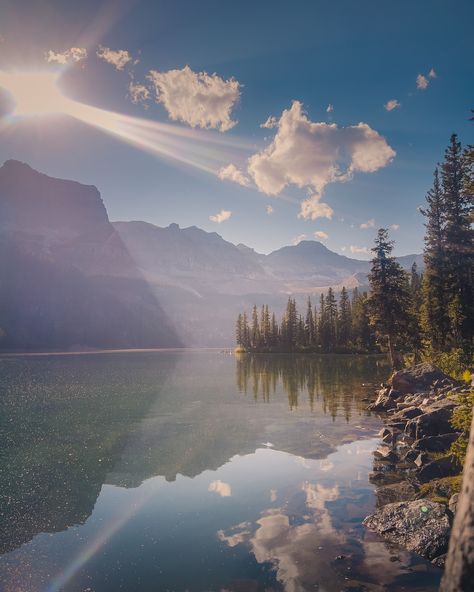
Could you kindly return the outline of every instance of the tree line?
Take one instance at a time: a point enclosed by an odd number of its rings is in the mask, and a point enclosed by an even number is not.
[[[244,313],[239,314],[236,325],[236,339],[238,347],[246,351],[389,352],[393,367],[400,366],[402,353],[412,352],[416,360],[423,351],[432,356],[440,352],[459,351],[470,359],[474,349],[474,146],[463,147],[454,133],[445,152],[443,162],[435,168],[432,188],[427,192],[425,208],[420,209],[425,218],[424,256],[425,268],[423,275],[418,273],[415,264],[408,274],[392,255],[394,244],[385,228],[379,229],[374,243],[372,264],[368,279],[370,291],[361,293],[355,288],[350,295],[344,286],[337,298],[332,288],[320,296],[319,307],[313,306],[309,297],[304,315],[299,313],[294,298],[289,298],[280,322],[266,304],[259,310],[254,305],[250,318]]]

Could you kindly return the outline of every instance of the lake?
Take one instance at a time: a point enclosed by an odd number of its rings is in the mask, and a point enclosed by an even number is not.
[[[389,374],[384,358],[374,356],[246,355],[239,357],[216,351],[160,351],[0,357],[0,591],[5,592],[115,592],[119,591],[192,592],[414,591],[435,592],[441,572],[424,560],[387,544],[360,524],[375,507],[374,487],[369,480],[382,421],[367,411],[367,397]]]

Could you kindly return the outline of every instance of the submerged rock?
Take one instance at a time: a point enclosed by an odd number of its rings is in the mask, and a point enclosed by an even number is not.
[[[363,521],[365,526],[381,535],[389,541],[431,560],[447,552],[450,532],[450,522],[446,506],[426,500],[416,500],[408,502],[401,502],[388,504]]]

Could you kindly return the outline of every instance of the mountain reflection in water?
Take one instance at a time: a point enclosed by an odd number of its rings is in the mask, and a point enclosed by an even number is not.
[[[0,358],[0,430],[3,445],[0,454],[0,590],[7,592],[152,590],[201,591],[273,591],[338,590],[363,584],[369,590],[434,590],[439,575],[426,562],[389,548],[361,527],[361,520],[374,506],[373,490],[368,480],[380,420],[366,412],[367,382],[375,384],[386,378],[385,360],[373,357],[329,356],[224,356],[214,352],[139,352],[62,356]]]

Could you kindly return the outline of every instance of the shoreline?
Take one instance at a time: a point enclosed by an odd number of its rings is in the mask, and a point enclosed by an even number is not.
[[[450,448],[462,434],[451,425],[454,410],[460,406],[459,395],[472,391],[470,385],[452,379],[430,364],[425,363],[394,373],[388,386],[382,387],[377,393],[377,399],[368,406],[368,410],[378,413],[384,425],[379,433],[380,443],[374,452],[373,471],[369,479],[374,486],[377,502],[375,512],[362,522],[367,528],[376,532],[389,542],[394,543],[426,558],[440,568],[444,567],[450,534],[457,507],[458,492],[462,476],[462,467]]]

